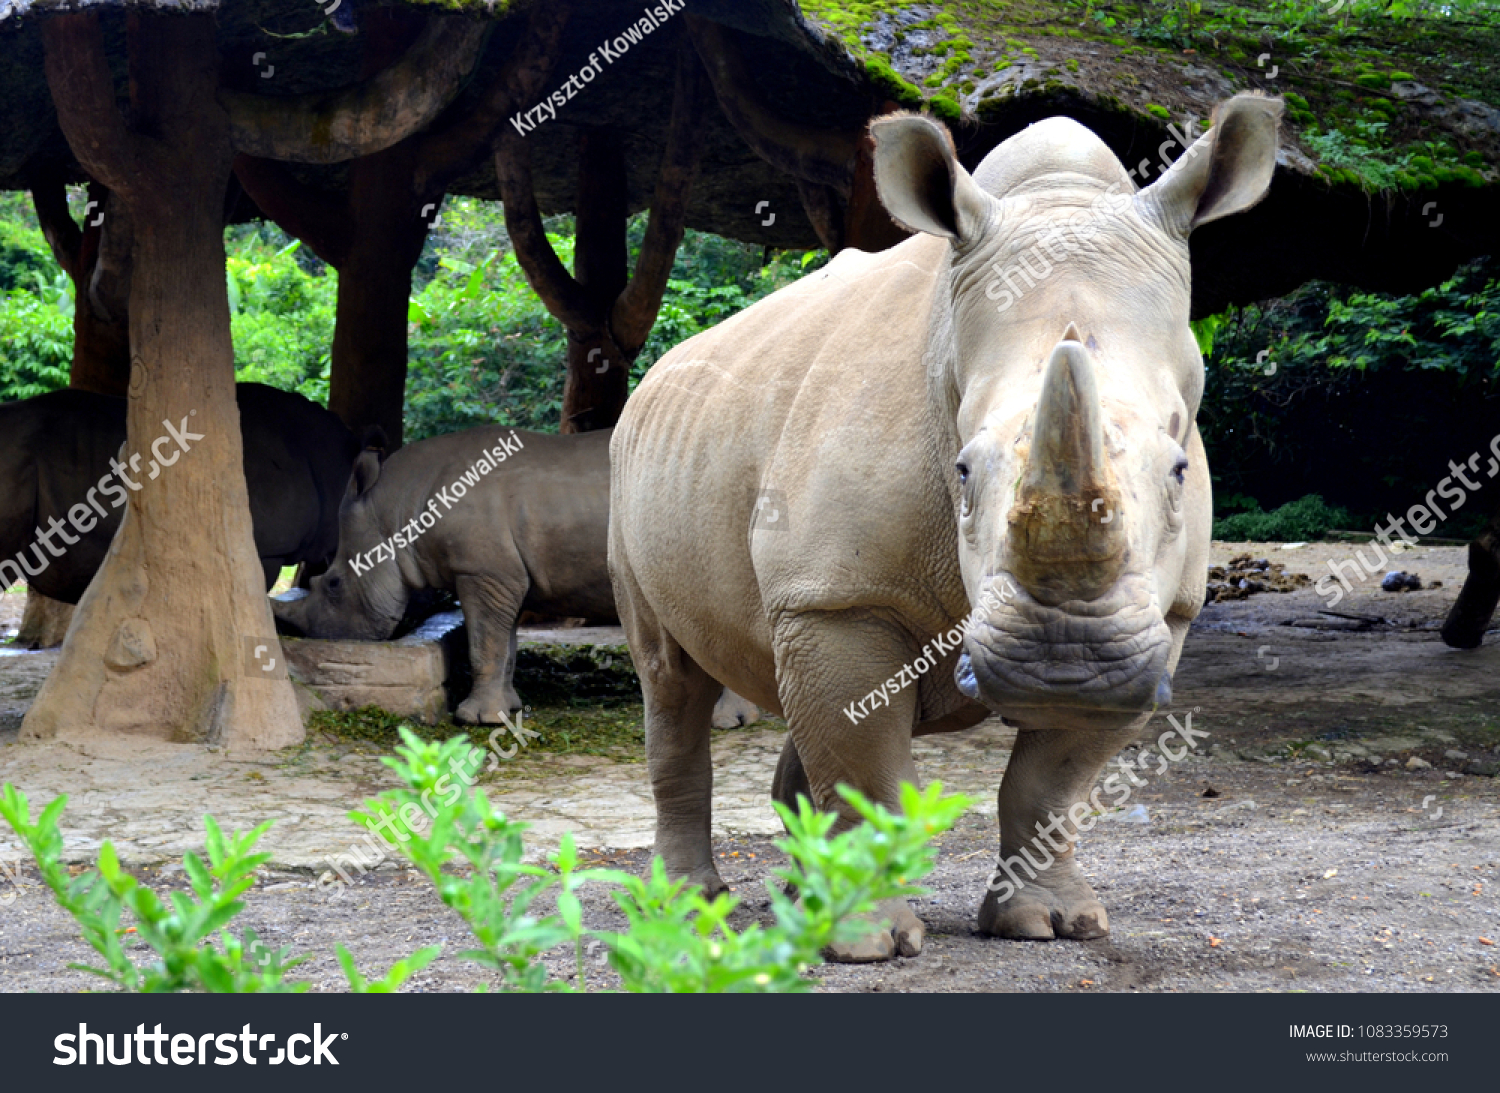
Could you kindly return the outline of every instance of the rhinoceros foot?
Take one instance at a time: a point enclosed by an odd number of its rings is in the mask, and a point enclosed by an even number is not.
[[[503,724],[502,715],[510,717],[523,706],[515,691],[477,692],[459,705],[454,714],[455,720],[461,723],[472,724]]]
[[[984,934],[1013,940],[1051,940],[1055,939],[1088,940],[1105,937],[1109,934],[1108,913],[1085,881],[1068,881],[1053,889],[1030,883],[1002,902],[994,890],[987,892],[978,914],[978,928]]]
[[[825,951],[825,957],[833,963],[863,963],[889,960],[896,955],[911,957],[921,954],[926,928],[904,899],[892,899],[881,903],[878,910],[868,918],[876,928],[856,941],[831,944]]]

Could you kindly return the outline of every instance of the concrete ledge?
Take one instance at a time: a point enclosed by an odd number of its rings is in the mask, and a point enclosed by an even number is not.
[[[281,638],[290,676],[296,687],[305,720],[318,708],[346,711],[372,704],[399,716],[429,724],[437,724],[453,705],[449,686],[456,676],[467,674],[467,651],[461,613],[453,612],[433,617],[419,629],[395,642],[371,642]]]
[[[397,715],[427,724],[436,724],[466,697],[473,684],[462,612],[449,612],[431,617],[421,628],[394,642],[340,641],[283,637],[281,641],[305,721],[317,709],[348,711],[372,704]],[[574,699],[623,700],[639,699],[639,685],[621,627],[523,627],[519,637],[515,685],[525,703],[559,703]]]

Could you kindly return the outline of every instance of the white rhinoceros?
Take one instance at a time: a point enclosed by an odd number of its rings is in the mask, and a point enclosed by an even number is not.
[[[928,117],[896,116],[873,123],[877,185],[888,212],[919,235],[884,253],[843,252],[826,268],[676,348],[654,366],[629,402],[613,436],[609,559],[616,597],[645,693],[648,766],[657,810],[657,849],[672,872],[721,891],[710,847],[710,714],[720,683],[787,718],[791,732],[774,790],[783,801],[799,791],[853,819],[834,787],[843,782],[892,807],[901,781],[915,781],[912,735],[961,729],[996,711],[1020,731],[999,795],[1001,859],[1013,859],[1046,829],[1057,856],[1017,885],[992,885],[978,913],[982,931],[1011,938],[1094,938],[1108,933],[1107,915],[1073,859],[1074,830],[1056,819],[1085,800],[1103,765],[1166,700],[1184,637],[1204,598],[1211,509],[1209,472],[1195,421],[1205,377],[1189,322],[1191,230],[1258,202],[1274,174],[1280,101],[1242,94],[1221,105],[1215,124],[1154,184],[1138,193],[1114,154],[1084,126],[1060,117],[1037,123],[994,149],[972,178],[957,161],[948,133]],[[883,909],[893,926],[834,955],[859,960],[921,950],[922,925],[903,902]]]

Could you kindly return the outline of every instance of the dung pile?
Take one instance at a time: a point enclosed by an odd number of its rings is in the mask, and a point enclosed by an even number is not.
[[[1311,578],[1304,574],[1286,572],[1283,565],[1263,558],[1257,559],[1247,553],[1232,558],[1227,566],[1209,566],[1205,604],[1246,598],[1255,593],[1272,592],[1283,593],[1311,585]]]

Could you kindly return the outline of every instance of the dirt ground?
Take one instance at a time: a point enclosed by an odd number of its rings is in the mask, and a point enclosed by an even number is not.
[[[1199,753],[1154,775],[1083,840],[1079,858],[1111,916],[1112,936],[1097,942],[1016,943],[978,937],[973,920],[995,857],[995,793],[1014,735],[997,721],[914,745],[920,771],[979,802],[942,841],[931,893],[915,904],[929,928],[923,955],[886,964],[820,968],[823,990],[842,991],[1500,991],[1500,638],[1468,653],[1445,648],[1436,633],[1463,577],[1463,550],[1419,547],[1398,566],[1442,587],[1392,594],[1368,580],[1331,609],[1312,587],[1209,605],[1193,630],[1175,684],[1174,710],[1210,735]],[[388,783],[374,758],[326,743],[260,763],[240,763],[184,747],[128,750],[16,743],[15,727],[48,666],[48,654],[0,658],[0,780],[17,783],[37,801],[67,790],[74,802],[65,818],[70,860],[86,861],[104,836],[116,840],[138,874],[164,890],[181,884],[180,868],[168,863],[201,839],[201,813],[208,808],[232,823],[275,816],[272,861],[240,921],[273,943],[314,955],[299,971],[318,991],[343,988],[332,952],[343,941],[370,972],[423,945],[442,943],[450,954],[467,946],[466,930],[417,877],[399,869],[375,871],[334,900],[314,889],[319,860],[355,832],[341,814]],[[640,869],[649,858],[650,797],[640,762],[541,754],[502,772],[488,792],[513,817],[536,821],[540,848],[566,828],[577,829],[590,861]],[[763,881],[781,859],[766,795],[783,727],[766,723],[716,734],[716,850],[726,879],[743,899],[739,926],[767,915]],[[90,954],[25,866],[13,878],[0,873],[0,986],[7,990],[77,990],[91,982],[65,966]],[[1353,546],[1214,544],[1216,565],[1247,551],[1318,579]],[[414,980],[415,990],[468,990],[486,979],[476,968],[445,955]],[[591,926],[619,926],[612,904],[599,893],[586,902]],[[588,985],[607,989],[611,978],[595,952]],[[0,634],[19,613],[18,599],[0,600]],[[0,869],[15,858],[14,840],[0,835]],[[571,956],[558,955],[556,974],[571,975]]]

